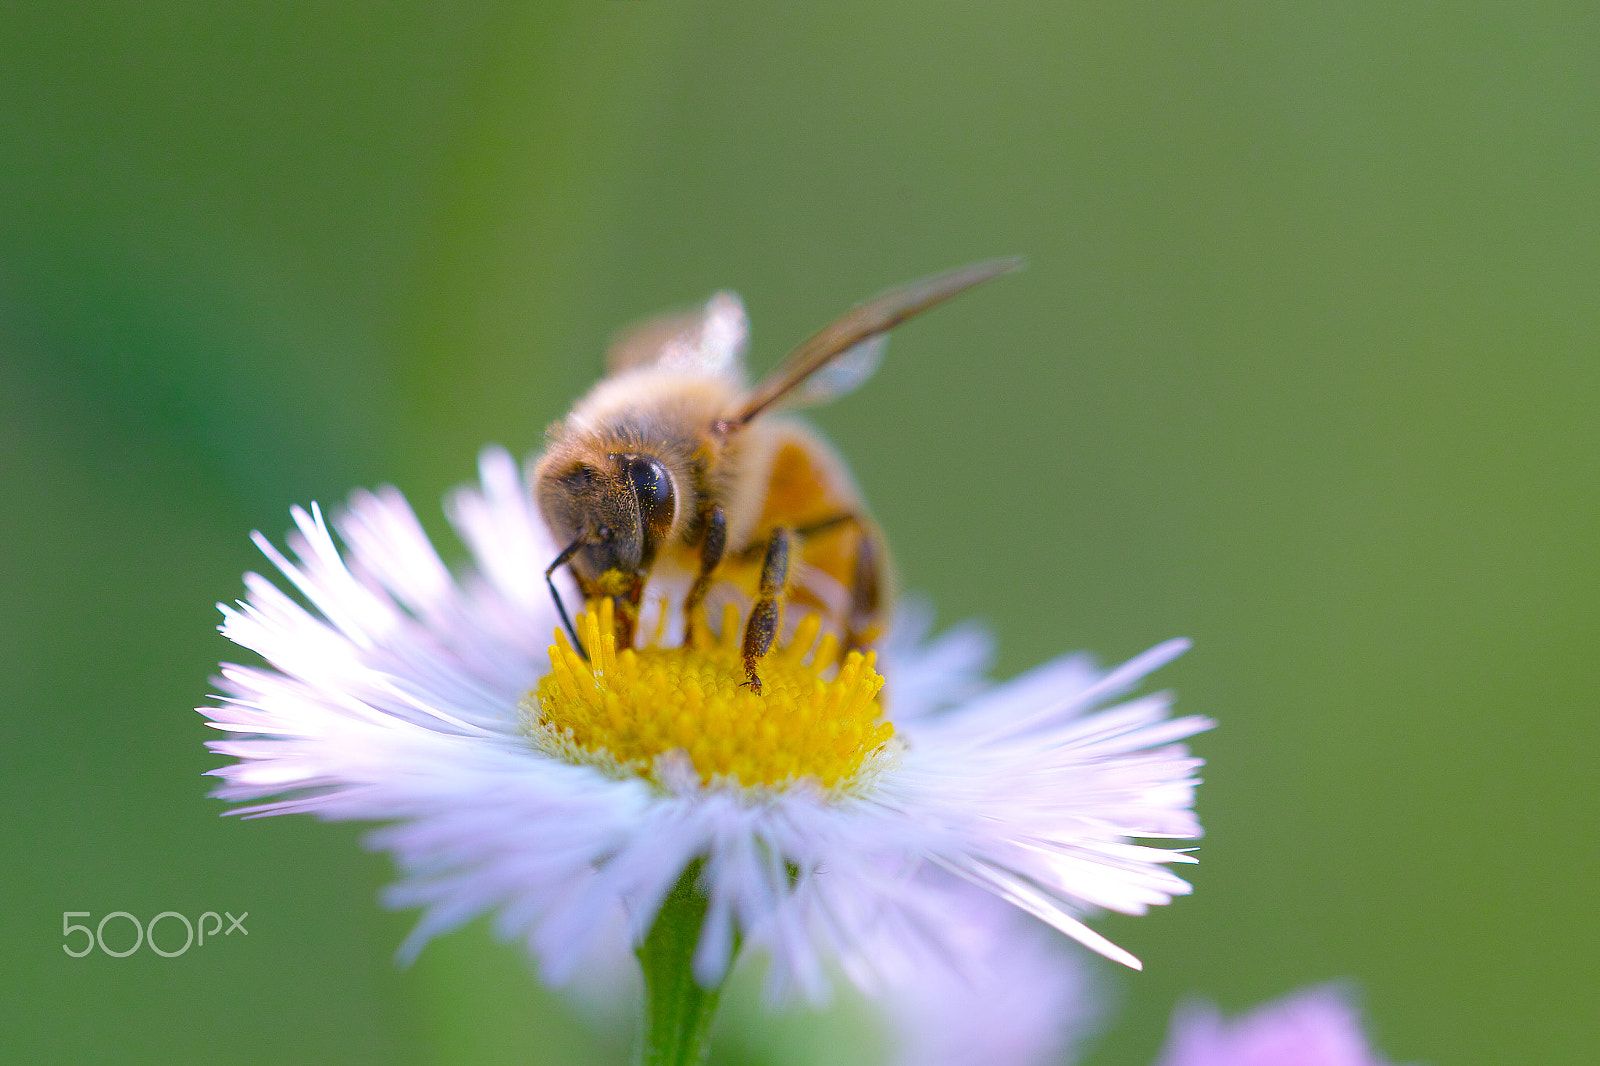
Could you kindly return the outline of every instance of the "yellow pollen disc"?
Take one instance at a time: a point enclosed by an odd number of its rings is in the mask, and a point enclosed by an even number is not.
[[[830,634],[817,641],[820,624],[812,614],[798,626],[793,638],[757,662],[763,690],[759,695],[745,685],[738,610],[730,605],[725,612],[720,638],[712,638],[696,625],[697,638],[683,646],[617,650],[612,602],[606,598],[580,615],[577,628],[590,660],[581,657],[558,628],[550,652],[553,668],[523,703],[528,733],[551,755],[653,778],[656,758],[674,750],[685,752],[703,782],[734,781],[743,786],[779,787],[807,778],[830,790],[851,785],[868,761],[884,753],[894,731],[881,719],[883,678],[874,670],[874,655],[852,652],[837,663],[838,641]]]

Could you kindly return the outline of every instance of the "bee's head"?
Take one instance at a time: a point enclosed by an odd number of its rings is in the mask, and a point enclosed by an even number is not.
[[[586,596],[638,597],[644,580],[673,527],[678,495],[670,470],[655,456],[635,453],[602,453],[539,467],[535,492],[538,504],[558,544],[582,543],[569,562]]]

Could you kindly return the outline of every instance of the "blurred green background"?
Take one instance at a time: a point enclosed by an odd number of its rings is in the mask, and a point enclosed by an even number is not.
[[[999,631],[1004,675],[1072,647],[1118,659],[1175,633],[1198,644],[1164,679],[1223,727],[1195,745],[1209,761],[1197,895],[1149,917],[1100,924],[1147,962],[1143,975],[1111,973],[1122,1006],[1090,1064],[1149,1064],[1177,998],[1199,992],[1234,1010],[1328,977],[1359,981],[1378,1043],[1395,1061],[1589,1063],[1600,1041],[1595,782],[1600,301],[1600,12],[1579,4],[773,4],[595,0],[583,4],[161,1],[5,5],[0,31],[0,667],[4,696],[0,1058],[15,1062],[556,1063],[620,1060],[632,1034],[582,1026],[479,926],[435,944],[405,972],[390,957],[411,920],[374,904],[388,864],[359,847],[360,830],[289,818],[241,825],[205,796],[205,678],[224,655],[213,602],[239,595],[252,527],[280,537],[291,504],[393,481],[439,533],[437,501],[491,440],[525,453],[595,374],[606,337],[622,323],[732,286],[748,300],[758,367],[836,312],[879,288],[982,256],[1026,252],[1032,268],[904,327],[874,383],[816,418],[845,450],[895,544],[907,585],[933,595],[946,622],[977,615]],[[176,959],[63,955],[60,912],[249,911],[248,930]],[[778,1062],[733,1016],[719,1060]],[[798,1046],[850,1021],[785,1017]]]

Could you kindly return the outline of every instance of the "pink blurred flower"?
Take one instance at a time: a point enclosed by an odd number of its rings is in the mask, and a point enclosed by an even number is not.
[[[1331,985],[1305,989],[1226,1022],[1211,1004],[1190,1004],[1176,1010],[1165,1049],[1155,1066],[1389,1066],[1371,1049],[1364,1034],[1358,1012],[1341,989]]]
[[[1077,1044],[1096,1031],[1105,1000],[1082,950],[1057,938],[1041,923],[977,889],[947,878],[927,890],[944,892],[950,965],[923,964],[885,988],[880,1002],[891,1045],[890,1066],[1038,1066],[1076,1059]]]

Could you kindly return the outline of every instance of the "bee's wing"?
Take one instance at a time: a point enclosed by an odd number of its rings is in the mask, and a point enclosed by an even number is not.
[[[853,390],[869,378],[881,362],[889,330],[909,318],[983,282],[1021,268],[1025,261],[1018,256],[979,262],[893,288],[863,302],[801,344],[744,399],[740,408],[718,424],[723,433],[737,430],[774,405],[793,407],[825,402]]]
[[[608,372],[613,374],[638,367],[651,365],[709,375],[722,376],[739,373],[748,336],[748,322],[741,299],[734,293],[723,291],[715,294],[701,307],[685,312],[663,315],[629,327],[618,334],[607,351],[606,362]]]
[[[888,346],[889,333],[878,333],[843,351],[797,382],[772,403],[772,409],[797,409],[826,403],[852,392],[870,379],[882,363]]]

